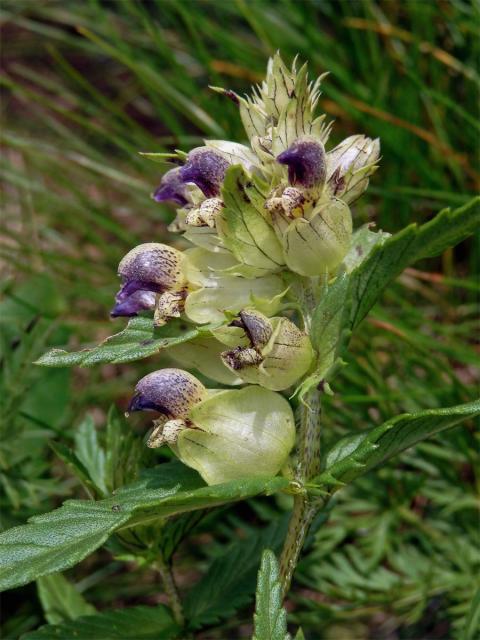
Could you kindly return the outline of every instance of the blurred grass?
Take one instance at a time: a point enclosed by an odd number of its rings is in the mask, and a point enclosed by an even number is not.
[[[236,106],[209,91],[208,84],[225,86],[242,93],[263,76],[267,57],[278,48],[288,61],[298,54],[310,63],[312,76],[329,70],[319,107],[336,121],[331,144],[355,132],[381,138],[383,160],[369,190],[355,208],[356,223],[372,221],[392,232],[414,221],[426,220],[442,207],[462,205],[479,189],[479,4],[455,0],[437,2],[246,0],[224,2],[205,0],[104,0],[3,0],[0,11],[3,36],[1,121],[3,238],[0,250],[4,271],[1,312],[3,372],[1,392],[10,399],[2,413],[4,437],[0,449],[1,506],[6,510],[5,527],[51,507],[60,495],[72,492],[72,480],[47,449],[49,438],[72,439],[72,429],[91,408],[99,425],[111,401],[122,404],[132,385],[154,362],[87,370],[68,372],[34,369],[29,365],[49,344],[77,346],[100,339],[124,326],[122,321],[109,322],[107,313],[117,286],[117,261],[135,244],[154,239],[180,243],[165,230],[173,211],[149,199],[163,168],[141,158],[137,151],[187,150],[207,137],[244,140]],[[470,574],[454,563],[456,551],[445,546],[457,535],[469,548],[475,542],[476,446],[473,432],[463,428],[402,457],[402,462],[370,476],[347,495],[331,528],[320,535],[299,576],[310,591],[308,604],[301,589],[292,595],[292,606],[306,633],[337,626],[354,619],[356,638],[374,637],[458,637],[474,590]],[[338,393],[327,408],[326,443],[355,428],[364,428],[402,411],[459,403],[478,395],[478,347],[472,341],[477,324],[479,238],[405,273],[386,294],[353,343],[352,357],[336,386]],[[351,546],[362,540],[376,549],[370,567],[390,567],[393,557],[408,558],[419,548],[424,574],[404,577],[398,589],[407,589],[407,607],[395,606],[398,594],[387,579],[377,600],[365,567],[352,568]],[[108,583],[108,573],[99,569],[98,582],[91,580],[91,598],[97,603],[122,602],[147,595],[152,586],[124,573],[115,587]],[[429,571],[442,558],[456,579],[442,582],[441,596],[452,610],[439,612],[432,604]],[[41,613],[35,599],[10,620],[5,638],[41,623]],[[320,569],[325,539],[339,527],[343,533],[326,549],[335,549],[337,569]],[[377,517],[390,522],[381,541],[376,527]],[[461,584],[464,603],[455,604],[451,595]],[[365,525],[355,508],[377,515]],[[448,506],[464,499],[461,514]],[[425,520],[422,535],[412,513]],[[429,546],[428,526],[434,531],[435,544]],[[248,526],[253,513],[247,511],[242,526]],[[228,535],[217,522],[216,534]]]

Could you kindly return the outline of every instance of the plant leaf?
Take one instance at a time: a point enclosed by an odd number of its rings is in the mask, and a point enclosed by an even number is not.
[[[331,449],[327,456],[327,469],[313,480],[313,484],[335,488],[350,482],[379,464],[398,454],[419,442],[455,425],[466,419],[480,415],[480,400],[451,407],[438,409],[432,409],[412,414],[403,414],[395,417],[382,424],[363,433],[344,438]]]
[[[445,209],[427,223],[420,226],[413,224],[381,243],[377,243],[360,264],[350,273],[338,277],[325,293],[313,316],[311,336],[314,345],[321,355],[319,360],[322,370],[328,370],[328,361],[338,354],[340,345],[359,324],[378,300],[384,289],[409,265],[421,259],[434,256],[471,235],[480,225],[480,198],[473,198],[468,204],[456,210]],[[325,366],[321,358],[327,358]]]
[[[52,624],[56,624],[83,616],[94,614],[96,612],[95,607],[88,603],[72,583],[71,583],[60,573],[44,576],[37,580],[37,588],[40,601],[47,621]]]
[[[262,552],[265,548],[279,549],[286,533],[289,514],[284,517],[280,517],[263,530],[251,533],[245,538],[228,545],[225,552],[215,558],[202,578],[189,592],[184,603],[185,613],[189,621],[189,626],[196,629],[204,625],[213,624],[224,618],[231,618],[238,608],[248,603],[253,596],[255,588],[255,581]]]
[[[0,534],[0,590],[24,584],[40,576],[63,570],[76,564],[104,543],[112,533],[122,528],[148,523],[169,516],[189,511],[211,507],[261,494],[269,494],[286,488],[288,480],[281,478],[252,478],[206,487],[196,472],[175,461],[161,465],[146,472],[141,480],[119,490],[115,496],[101,501],[71,500],[55,511],[32,518],[29,524],[13,528]]]
[[[353,331],[377,301],[385,287],[409,265],[421,259],[435,256],[466,238],[480,227],[480,197],[476,197],[464,206],[456,210],[446,209],[437,214],[431,221],[420,226],[410,225],[381,244],[376,246],[358,268],[353,271],[347,299],[351,302],[347,322],[347,328]]]
[[[77,478],[83,485],[88,494],[93,497],[97,492],[98,490],[91,478],[88,471],[72,450],[60,442],[51,442],[48,444],[57,456]]]
[[[220,236],[225,244],[242,264],[251,268],[251,275],[263,275],[280,270],[285,263],[282,248],[271,225],[267,221],[262,212],[264,199],[253,180],[241,165],[233,165],[228,170],[225,176],[222,192],[225,207],[217,219],[217,226]]]
[[[256,607],[254,617],[254,624],[255,628],[253,640],[286,640],[290,637],[287,631],[286,611],[282,606],[281,583],[280,584],[278,563],[274,554],[271,550],[267,549],[263,552],[258,578],[256,597]]]
[[[48,367],[83,366],[92,366],[97,364],[130,362],[150,356],[165,348],[190,340],[199,335],[200,330],[181,321],[174,320],[161,327],[155,328],[151,317],[135,317],[130,319],[125,329],[105,340],[97,346],[92,348],[86,348],[76,352],[70,352],[60,349],[52,349],[39,358],[35,364]]]
[[[142,439],[135,434],[131,427],[115,406],[111,406],[108,415],[105,448],[105,482],[107,487],[110,492],[131,482],[137,478],[141,456],[145,449],[142,442]]]
[[[105,467],[106,463],[105,460],[106,456],[104,448],[100,444],[94,422],[91,416],[87,416],[77,428],[75,434],[75,455],[88,471],[89,476],[97,488],[101,496],[106,497],[108,492],[105,482],[105,478],[106,472]]]
[[[54,640],[72,638],[79,640],[111,640],[115,639],[156,640],[161,639],[166,640],[177,636],[179,630],[167,608],[161,604],[154,607],[141,606],[109,611],[100,614],[80,617],[74,620],[57,625],[50,625],[44,626],[37,630],[23,635],[21,640]]]
[[[460,637],[460,640],[472,640],[477,637],[480,630],[480,588],[479,588],[472,599],[466,619],[464,628]]]

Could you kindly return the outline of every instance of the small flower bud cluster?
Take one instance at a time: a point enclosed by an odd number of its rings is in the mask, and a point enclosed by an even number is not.
[[[333,278],[342,269],[353,238],[350,206],[364,191],[379,159],[379,142],[359,135],[349,137],[331,150],[327,149],[331,126],[325,123],[325,115],[315,116],[322,77],[310,83],[306,67],[288,69],[277,53],[269,63],[266,80],[245,98],[223,89],[214,89],[235,100],[250,143],[246,145],[220,140],[205,141],[204,147],[168,155],[176,166],[165,173],[152,197],[158,202],[171,202],[177,206],[177,215],[169,230],[181,233],[193,246],[184,252],[160,243],[146,243],[131,250],[120,263],[118,273],[122,282],[111,316],[133,316],[153,309],[156,327],[176,317],[203,326],[201,336],[170,349],[172,360],[219,383],[246,387],[229,390],[207,390],[199,380],[180,369],[162,369],[147,376],[138,383],[129,411],[151,410],[159,414],[147,444],[153,448],[167,443],[181,460],[198,470],[209,484],[251,475],[277,474],[284,465],[294,443],[294,424],[291,406],[278,392],[293,388],[315,365],[316,356],[309,337],[293,314],[281,315],[288,306],[293,281],[307,277]]]

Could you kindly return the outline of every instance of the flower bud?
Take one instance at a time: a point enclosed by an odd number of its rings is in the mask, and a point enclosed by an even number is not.
[[[243,389],[222,391],[195,405],[191,410],[189,416],[192,426],[179,434],[175,449],[183,462],[197,470],[208,484],[215,484],[247,477],[272,476],[277,474],[285,464],[295,441],[295,430],[293,412],[288,402],[280,395],[257,386],[250,386]]]
[[[128,407],[129,412],[149,410],[158,412],[168,419],[182,419],[187,417],[192,407],[206,397],[207,389],[193,375],[180,369],[172,368],[166,368],[151,373],[142,378],[135,387],[135,393]]]
[[[120,261],[118,273],[122,280],[122,286],[116,297],[116,303],[111,312],[112,317],[123,316],[135,316],[140,311],[154,308],[157,304],[157,315],[164,318],[179,315],[183,303],[186,280],[182,270],[183,254],[175,249],[159,243],[145,243],[134,248]]]
[[[288,175],[289,181],[292,186],[298,186],[307,189],[315,189],[321,193],[326,176],[326,159],[324,147],[322,143],[309,136],[306,136],[297,140],[286,150],[277,156],[277,162],[288,166]]]
[[[296,218],[288,227],[283,234],[283,242],[285,259],[288,266],[291,270],[305,276],[314,276],[334,272],[345,256],[350,248],[352,232],[352,221],[349,207],[341,200],[333,198],[326,202],[321,202],[311,213],[308,219],[303,217]]]
[[[254,310],[245,310],[240,313],[239,318],[232,322],[233,327],[241,327],[249,341],[249,346],[239,346],[232,350],[221,353],[222,361],[245,382],[257,384],[272,390],[277,391],[288,388],[303,376],[309,369],[312,363],[314,354],[308,335],[298,329],[294,323],[283,317],[268,318]]]
[[[353,202],[364,192],[368,185],[370,176],[376,171],[377,167],[375,163],[379,160],[380,144],[378,139],[373,140],[362,135],[355,135],[347,138],[327,154],[327,183],[331,193],[348,203]]]

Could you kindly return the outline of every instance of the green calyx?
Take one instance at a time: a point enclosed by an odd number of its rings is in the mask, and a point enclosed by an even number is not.
[[[287,318],[281,317],[276,317],[269,319],[254,310],[244,310],[231,328],[238,342],[234,349],[226,350],[221,354],[222,362],[245,382],[253,384],[258,384],[266,388],[277,391],[287,389],[305,375],[312,365],[314,353],[309,337]],[[218,335],[220,340],[225,340],[226,328]],[[244,333],[238,336],[238,329]]]

